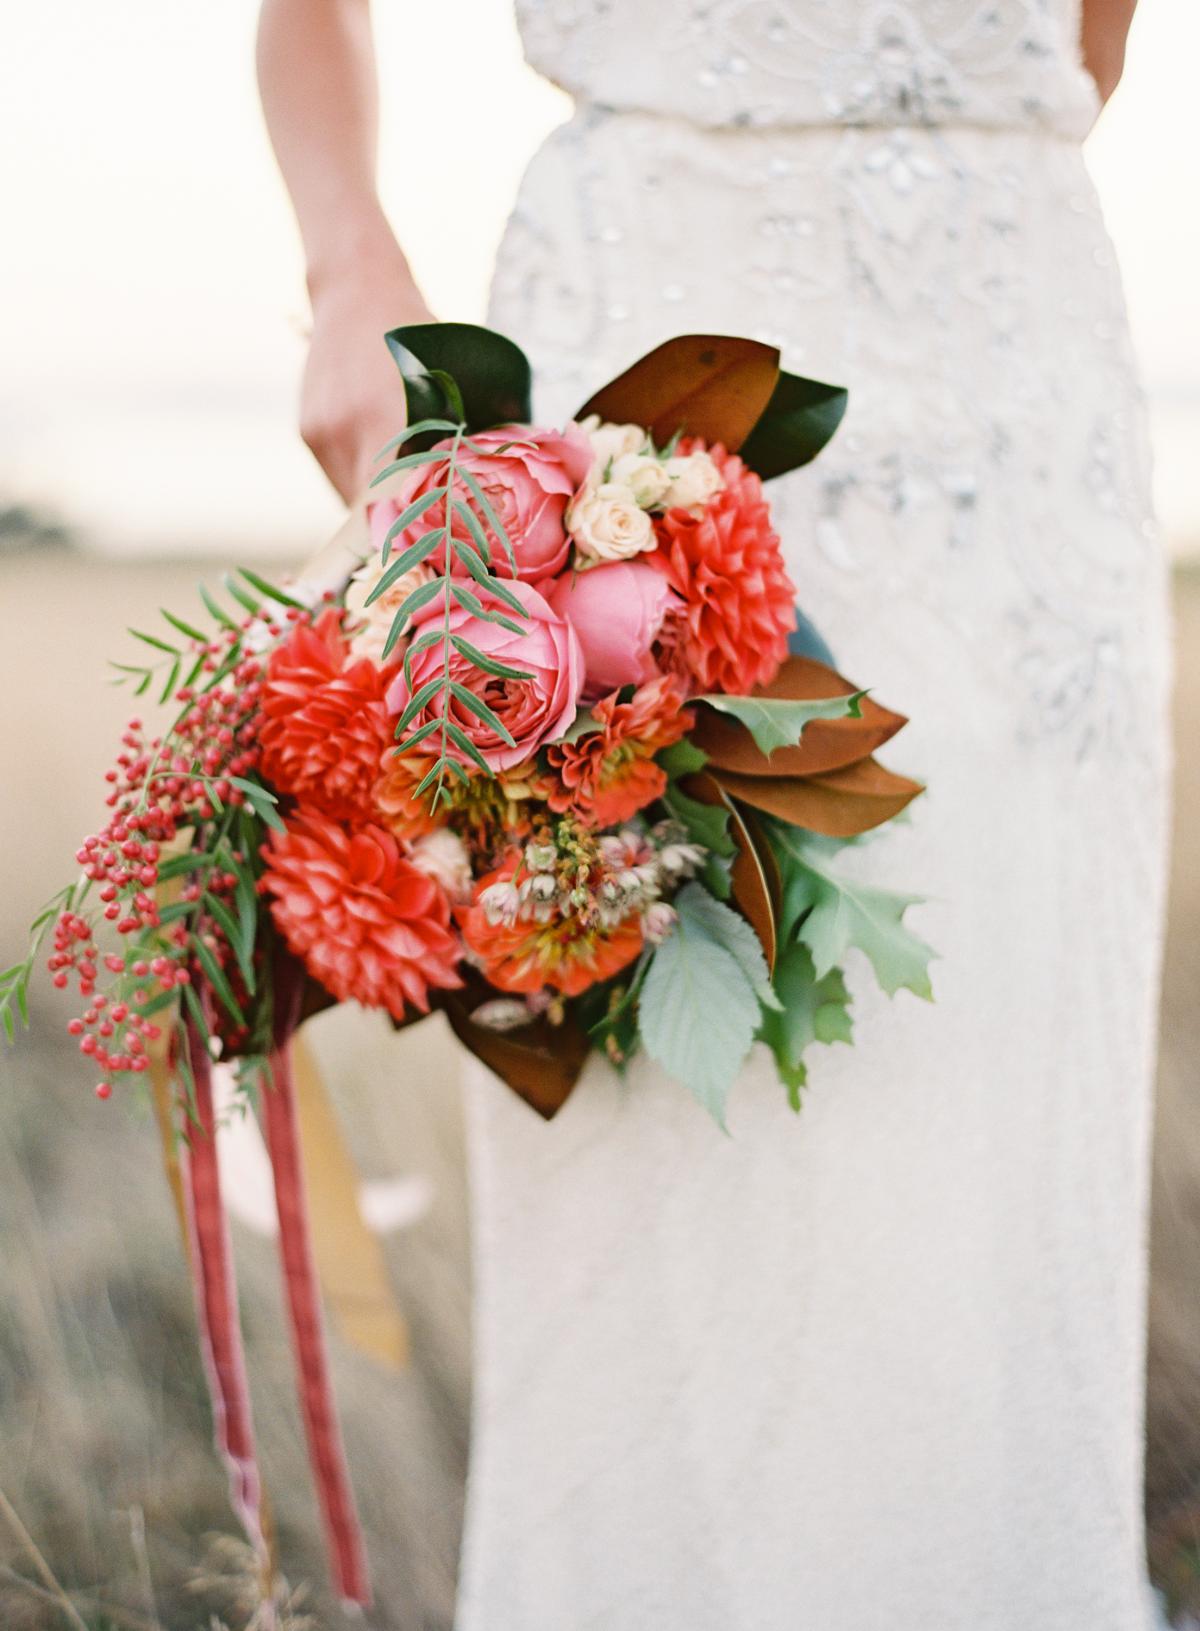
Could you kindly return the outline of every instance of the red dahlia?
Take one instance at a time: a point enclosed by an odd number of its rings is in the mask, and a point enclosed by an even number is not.
[[[707,449],[723,476],[726,487],[700,510],[672,509],[656,520],[659,548],[644,557],[687,602],[681,642],[683,661],[701,689],[742,695],[773,678],[786,655],[788,637],[795,624],[795,591],[787,572],[759,477],[718,443]],[[679,446],[681,455],[705,447],[700,440],[686,439]]]
[[[368,820],[374,812],[372,793],[379,776],[380,758],[392,738],[392,723],[383,697],[396,669],[381,670],[367,658],[353,659],[337,608],[328,608],[315,623],[301,622],[270,657],[262,693],[261,771],[275,788],[340,821]]]
[[[368,1007],[382,1007],[400,1020],[408,1007],[429,1011],[429,987],[452,989],[462,984],[456,971],[462,948],[450,925],[450,906],[442,887],[403,856],[395,837],[371,823],[352,833],[314,809],[301,809],[289,819],[285,833],[272,832],[263,852],[266,867],[262,885],[273,898],[272,916],[285,942],[317,981],[339,1000],[355,1000]]]

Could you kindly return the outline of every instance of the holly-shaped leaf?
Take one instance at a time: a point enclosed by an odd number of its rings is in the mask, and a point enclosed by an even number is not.
[[[799,700],[762,696],[735,696],[718,693],[705,694],[694,699],[721,713],[734,717],[749,730],[759,749],[768,756],[777,749],[798,746],[805,727],[814,720],[832,720],[861,717],[863,692],[858,690],[839,697]]]
[[[840,969],[833,969],[818,980],[809,948],[795,940],[778,957],[773,981],[780,1006],[764,1012],[759,1036],[774,1052],[779,1074],[788,1090],[789,1101],[795,1111],[800,1109],[800,1092],[808,1080],[803,1056],[812,1043],[852,1042],[851,999]]]
[[[811,952],[818,980],[843,963],[852,946],[868,957],[881,988],[890,996],[903,987],[926,1000],[933,1000],[928,965],[937,954],[905,926],[902,918],[909,907],[920,903],[921,897],[891,892],[839,875],[830,864],[828,846],[812,842],[804,832],[772,820],[769,833],[784,876],[784,932],[794,931]]]

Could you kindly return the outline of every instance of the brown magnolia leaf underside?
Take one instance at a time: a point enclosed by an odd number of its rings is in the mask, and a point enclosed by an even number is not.
[[[470,1016],[471,1002],[457,993],[449,993],[441,1005],[458,1040],[545,1120],[551,1119],[565,1103],[577,1081],[591,1048],[589,1037],[569,1019],[553,1027],[543,1017],[513,1031],[501,1032],[475,1023]]]
[[[676,432],[723,444],[731,453],[741,446],[767,407],[779,375],[779,351],[762,343],[734,336],[686,335],[669,340],[653,350],[591,397],[576,414],[577,420],[596,413],[604,421],[645,425],[657,446],[665,445]]]
[[[773,973],[777,954],[777,922],[781,897],[781,883],[773,854],[749,813],[738,808],[713,775],[701,771],[687,778],[682,787],[688,795],[705,804],[724,806],[730,816],[730,834],[736,846],[730,877],[733,902],[752,927],[761,944],[769,971]]]
[[[729,796],[808,831],[835,838],[850,838],[875,828],[898,815],[924,789],[921,784],[887,770],[871,757],[853,765],[816,777],[751,776],[723,770],[711,772]]]
[[[865,696],[861,700],[861,717],[813,721],[806,725],[799,745],[775,749],[768,757],[757,745],[750,731],[736,719],[711,708],[700,706],[691,739],[717,768],[747,775],[792,777],[822,775],[853,764],[868,757],[901,730],[908,720]],[[822,700],[845,695],[857,689],[850,681],[815,659],[794,656],[787,659],[771,684],[756,688],[752,695],[789,700]]]

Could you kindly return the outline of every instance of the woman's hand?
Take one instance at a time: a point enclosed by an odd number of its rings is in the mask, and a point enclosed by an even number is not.
[[[311,280],[312,336],[302,386],[300,422],[301,435],[337,491],[349,504],[364,490],[370,477],[372,460],[382,446],[403,429],[406,418],[402,379],[384,343],[384,333],[396,326],[433,320],[395,241],[389,249],[374,249],[335,271]]]

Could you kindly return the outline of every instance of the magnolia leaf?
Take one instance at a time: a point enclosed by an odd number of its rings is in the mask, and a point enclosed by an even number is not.
[[[851,694],[858,698],[858,708],[843,717],[813,719],[805,725],[799,743],[765,752],[739,718],[712,708],[699,710],[691,739],[706,753],[714,768],[759,776],[812,776],[832,771],[865,759],[895,735],[907,722],[904,716],[883,707],[826,664],[809,658],[788,656],[771,682],[755,690],[753,700],[840,700]]]
[[[858,718],[861,714],[861,703],[865,693],[860,691],[837,697],[800,700],[759,696],[741,697],[715,693],[701,695],[695,699],[720,713],[732,716],[746,727],[763,753],[770,755],[775,749],[798,746],[805,727],[813,721]]]
[[[881,988],[890,996],[904,987],[925,1000],[933,1000],[928,965],[937,954],[902,923],[906,909],[921,902],[921,897],[894,893],[840,875],[832,869],[826,849],[807,842],[804,834],[773,821],[769,834],[784,876],[785,920],[797,920],[796,933],[811,952],[818,980],[843,963],[848,950],[855,947],[868,958]]]
[[[702,334],[677,336],[657,347],[592,396],[575,414],[577,420],[596,413],[603,421],[635,423],[647,427],[656,446],[662,446],[680,432],[723,444],[731,453],[739,449],[769,405],[779,377],[779,352],[772,346],[740,337]]]
[[[741,459],[765,481],[808,463],[821,451],[837,430],[846,411],[848,395],[845,389],[781,371],[765,409],[740,449]]]
[[[443,375],[451,377],[461,397],[462,417],[469,432],[509,423],[528,424],[532,418],[530,363],[518,346],[505,336],[478,325],[458,323],[430,323],[399,327],[386,334],[386,343],[404,379],[409,419],[450,417]]]
[[[890,772],[871,758],[826,775],[809,777],[743,775],[717,768],[711,772],[732,797],[795,827],[829,837],[847,839],[861,835],[897,817],[924,789],[921,784]]]
[[[807,1082],[804,1054],[813,1043],[851,1042],[852,1026],[849,1010],[851,999],[840,969],[834,968],[818,980],[811,953],[805,944],[794,942],[784,948],[777,962],[773,981],[779,1002],[775,1009],[764,1013],[759,1035],[775,1054],[778,1071],[788,1091],[792,1109],[800,1109],[800,1090]]]
[[[693,1094],[724,1130],[729,1093],[751,1049],[761,1012],[758,998],[738,959],[713,935],[704,916],[692,913],[684,902],[671,935],[657,949],[646,972],[639,999],[639,1031],[648,1054]],[[677,907],[687,893],[685,889],[676,900]]]

